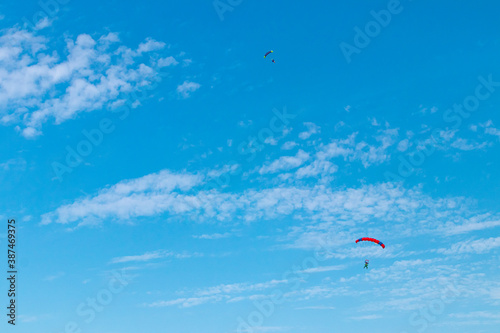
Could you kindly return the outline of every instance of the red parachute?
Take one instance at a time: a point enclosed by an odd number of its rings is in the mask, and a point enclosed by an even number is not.
[[[370,241],[376,243],[382,247],[383,248],[385,248],[385,245],[380,241],[376,239],[367,237],[362,237],[364,238],[357,239],[356,242],[357,243],[361,241]]]

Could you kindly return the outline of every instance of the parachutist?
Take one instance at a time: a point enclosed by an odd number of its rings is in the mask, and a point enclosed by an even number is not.
[[[265,59],[269,54],[270,54],[274,52],[275,51],[271,50],[267,52],[264,56]],[[271,62],[276,63],[274,59],[271,60],[273,61]]]
[[[368,269],[369,260],[365,260],[364,270],[365,268]]]

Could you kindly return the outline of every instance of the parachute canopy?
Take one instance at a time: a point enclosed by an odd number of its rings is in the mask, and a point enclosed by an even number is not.
[[[273,50],[271,50],[267,52],[264,56],[265,59],[270,53],[273,53]]]
[[[361,241],[370,241],[378,244],[383,248],[385,248],[385,245],[380,241],[376,239],[367,237],[362,237],[364,238],[357,239],[356,242],[357,243]]]

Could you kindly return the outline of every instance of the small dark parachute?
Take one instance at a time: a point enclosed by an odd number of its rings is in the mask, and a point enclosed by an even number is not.
[[[271,50],[267,52],[264,56],[265,59],[269,54],[270,54],[274,52],[275,51]]]

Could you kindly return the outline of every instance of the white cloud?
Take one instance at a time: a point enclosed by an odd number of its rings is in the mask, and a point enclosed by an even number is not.
[[[336,265],[334,266],[323,266],[302,270],[301,273],[308,273],[306,274],[315,273],[328,272],[332,271],[343,270],[345,269],[345,266],[341,265]]]
[[[485,133],[496,136],[500,137],[500,130],[499,130],[495,128],[490,127],[490,128],[485,129]]]
[[[136,52],[139,54],[145,53],[162,49],[165,47],[165,43],[161,42],[159,42],[150,38],[149,37],[146,41],[140,44]]]
[[[216,169],[214,169],[206,171],[206,176],[211,179],[220,177],[222,175],[236,172],[241,166],[238,164],[227,164],[229,165],[224,165],[219,167]]]
[[[421,113],[423,115],[427,114],[427,112],[430,112],[432,114],[436,113],[439,109],[437,107],[433,106],[429,109],[428,107],[424,107],[423,105],[419,105],[419,113]]]
[[[334,243],[338,246],[357,238],[352,229],[354,225],[361,226],[369,222],[381,224],[374,236],[379,234],[404,236],[434,233],[439,235],[464,234],[498,226],[499,216],[475,214],[470,202],[463,198],[435,199],[423,194],[419,188],[408,189],[390,184],[364,185],[357,188],[336,189],[324,184],[317,184],[312,186],[284,184],[269,188],[256,187],[241,192],[203,188],[213,170],[198,174],[176,173],[166,170],[136,179],[123,181],[99,191],[94,195],[78,199],[73,203],[64,205],[42,216],[42,225],[54,222],[63,224],[76,223],[81,226],[110,221],[125,220],[165,214],[169,218],[188,218],[193,221],[245,221],[268,220],[290,216],[295,219],[321,223],[315,227],[301,228],[288,236],[294,247],[308,249],[313,248],[324,235],[334,231],[339,238]],[[362,248],[351,251],[339,248],[335,255],[340,258],[363,254]],[[396,256],[398,251],[393,247],[379,254],[385,256]],[[232,168],[222,168],[217,172],[231,172]],[[380,221],[391,221],[390,225]]]
[[[258,283],[244,283],[226,284],[222,284],[214,287],[210,287],[205,289],[199,290],[195,292],[195,296],[207,296],[223,294],[228,294],[248,292],[251,291],[251,292],[273,288],[279,285],[288,283],[288,280],[271,280],[266,282]]]
[[[27,216],[23,216],[22,221],[24,222],[28,222],[32,220],[33,218],[33,216],[31,215],[25,215]]]
[[[296,142],[292,141],[287,141],[289,142],[285,142],[282,146],[281,149],[284,150],[290,150],[297,146],[298,144]]]
[[[33,139],[41,135],[42,133],[41,131],[36,129],[36,128],[31,127],[27,127],[23,129],[21,133],[27,139]]]
[[[109,44],[114,43],[120,42],[120,39],[117,33],[116,33],[111,32],[106,35],[101,36],[99,39],[99,41],[103,42],[107,42],[107,44],[102,45],[105,47],[109,47]]]
[[[177,305],[182,308],[186,308],[204,304],[206,303],[220,301],[229,298],[228,296],[211,296],[209,297],[201,297],[181,298],[173,300],[167,301],[160,301],[154,302],[150,304],[146,304],[146,306],[151,307],[161,307],[172,306]]]
[[[464,241],[453,244],[450,248],[446,249],[444,248],[436,250],[437,253],[446,254],[456,254],[473,253],[477,254],[486,253],[500,247],[500,237],[494,238],[493,237],[486,239],[480,239],[473,241]]]
[[[193,238],[201,239],[205,239],[209,240],[227,238],[231,236],[231,234],[229,233],[225,233],[221,234],[219,233],[215,233],[213,234],[208,234],[198,235],[194,235]]]
[[[407,150],[409,146],[409,140],[407,139],[403,139],[405,140],[400,141],[397,147],[398,150],[402,152],[403,152]]]
[[[291,328],[287,327],[267,326],[254,326],[249,329],[244,329],[240,331],[242,332],[246,332],[250,333],[255,332],[275,332],[288,330]]]
[[[60,278],[64,276],[66,274],[63,272],[58,272],[57,274],[48,276],[43,280],[48,281],[52,281]]]
[[[482,149],[488,145],[488,143],[484,142],[480,144],[478,143],[470,142],[467,140],[462,138],[458,138],[453,142],[451,143],[451,147],[461,150],[466,151],[477,150]]]
[[[448,315],[450,316],[448,317],[461,319],[466,318],[472,318],[476,319],[480,318],[495,319],[500,319],[500,315],[499,313],[495,313],[484,311],[473,311],[475,312],[465,313],[453,313]]]
[[[33,316],[27,315],[19,315],[18,317],[21,322],[26,323],[30,323],[39,321],[44,320],[50,318],[50,315],[46,314],[42,314],[44,315],[31,315]]]
[[[301,166],[305,162],[309,159],[310,155],[302,150],[299,150],[295,156],[283,156],[276,160],[261,167],[259,171],[260,174],[277,173],[275,172],[290,170]]]
[[[15,170],[19,170],[23,171],[26,169],[27,161],[22,158],[14,158],[2,163],[0,163],[0,169],[3,169],[4,171]]]
[[[350,317],[350,319],[358,321],[363,320],[373,320],[383,318],[382,316],[373,314],[371,315],[366,315],[362,316]]]
[[[40,30],[48,27],[52,25],[53,22],[47,17],[44,17],[44,18],[38,21],[35,25],[35,30]]]
[[[111,259],[111,263],[122,263],[134,261],[147,261],[160,258],[165,257],[165,253],[160,252],[158,251],[159,252],[154,252],[146,253],[142,255],[128,256],[119,257]]]
[[[168,209],[174,212],[188,212],[191,208],[190,203],[195,198],[185,197],[179,197],[177,191],[185,191],[203,183],[204,176],[193,174],[178,174],[165,170],[158,173],[131,180],[123,181],[109,188],[101,190],[94,198],[84,198],[72,204],[59,207],[56,211],[42,216],[42,224],[47,224],[52,222],[65,223],[80,221],[80,225],[91,224],[107,216],[114,216],[121,219],[127,219],[133,216],[148,216],[160,213]]]
[[[314,310],[334,310],[337,308],[330,306],[308,306],[304,307],[299,307],[295,309],[300,310],[309,310],[307,309]]]
[[[166,58],[162,58],[158,60],[158,67],[167,67],[172,65],[174,66],[178,64],[178,63],[174,57],[170,56]]]
[[[295,174],[298,179],[310,177],[315,177],[319,175],[326,179],[327,176],[334,173],[338,171],[338,167],[332,163],[328,161],[320,160],[316,160],[312,162],[312,163],[297,170]]]
[[[201,256],[197,253],[193,254],[186,254],[176,253],[168,251],[159,250],[159,251],[150,252],[140,255],[126,256],[113,258],[110,263],[116,264],[116,263],[139,262],[149,261],[152,260],[170,257],[178,258],[176,259],[189,258],[195,256]]]
[[[376,127],[381,125],[377,122],[376,118],[372,118],[370,121],[372,126],[375,126]]]
[[[490,297],[493,299],[500,300],[500,288],[492,288],[490,291]]]
[[[307,131],[299,133],[299,138],[303,140],[305,140],[312,136],[314,134],[315,134],[319,133],[320,129],[320,127],[315,124],[311,122],[307,122],[303,124],[307,127]]]
[[[201,305],[207,303],[211,303],[223,301],[232,302],[240,301],[246,299],[257,299],[264,298],[264,295],[250,295],[238,297],[231,296],[234,294],[242,294],[250,292],[259,291],[277,287],[278,286],[289,282],[285,280],[273,280],[265,282],[252,284],[248,283],[223,284],[216,286],[194,291],[192,296],[188,297],[165,301],[159,301],[148,304],[145,306],[154,307],[177,306],[184,308]]]
[[[189,94],[196,91],[202,86],[199,83],[187,81],[184,81],[182,84],[177,87],[177,92],[185,98],[187,98],[191,95]]]
[[[320,146],[316,155],[316,158],[320,160],[327,160],[343,156],[344,160],[353,161],[360,161],[366,169],[373,164],[378,164],[389,160],[390,155],[387,149],[395,144],[398,133],[398,129],[386,129],[384,130],[379,130],[375,139],[378,143],[377,145],[369,144],[364,141],[356,142],[357,132],[351,134],[345,139],[334,139],[329,144]]]
[[[449,141],[453,138],[454,138],[458,130],[441,130],[439,133],[440,137],[447,141]]]
[[[483,128],[484,128],[484,132],[489,135],[496,136],[500,138],[500,130],[494,127],[493,128],[493,123],[490,119],[486,122],[478,125]]]
[[[73,118],[82,113],[109,108],[119,100],[121,95],[141,90],[150,85],[158,78],[158,72],[142,62],[142,56],[149,52],[162,49],[166,44],[149,39],[135,50],[120,46],[110,49],[112,43],[116,43],[118,39],[116,34],[110,33],[95,40],[90,35],[80,34],[75,40],[67,39],[65,48],[61,55],[52,49],[53,40],[18,28],[0,30],[0,113],[1,121],[7,124],[23,123],[19,128],[20,133],[27,138],[34,138],[42,134],[41,126],[52,118],[56,125]]]
[[[264,141],[264,143],[274,146],[276,146],[278,142],[278,140],[272,136],[267,137]]]
[[[452,222],[446,222],[443,226],[443,233],[448,235],[452,235],[463,234],[471,232],[476,231],[493,228],[500,226],[500,220],[496,220],[489,215],[491,214],[482,214],[471,217],[464,222],[463,220],[456,224]]]
[[[251,126],[253,123],[253,121],[252,120],[248,120],[244,121],[242,120],[238,122],[238,125],[241,127],[245,127],[243,128]]]

